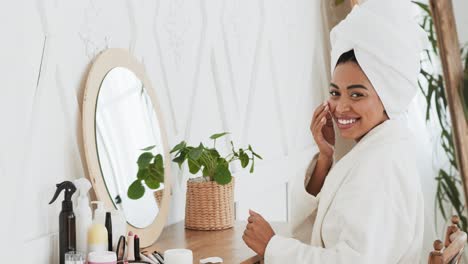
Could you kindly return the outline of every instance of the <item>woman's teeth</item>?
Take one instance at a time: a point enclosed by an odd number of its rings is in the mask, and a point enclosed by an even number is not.
[[[343,124],[343,125],[355,123],[357,119],[338,119],[338,123]]]

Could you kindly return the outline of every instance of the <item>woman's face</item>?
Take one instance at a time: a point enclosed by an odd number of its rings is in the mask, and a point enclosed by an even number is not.
[[[330,95],[329,99],[330,111],[342,137],[348,139],[352,139],[358,141],[373,128],[389,118],[384,111],[384,107],[374,88],[358,64],[352,62],[340,63],[335,69],[329,89]]]

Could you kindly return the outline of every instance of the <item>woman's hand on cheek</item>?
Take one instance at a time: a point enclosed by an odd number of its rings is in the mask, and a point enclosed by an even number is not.
[[[260,255],[264,256],[266,248],[268,244],[271,239],[275,234],[270,224],[259,214],[251,210],[249,210],[250,217],[248,219],[248,223],[244,232],[243,239],[247,246]]]

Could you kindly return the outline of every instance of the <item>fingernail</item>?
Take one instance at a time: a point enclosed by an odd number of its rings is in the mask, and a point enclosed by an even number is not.
[[[321,122],[324,123],[326,122],[326,118],[324,117],[322,117]]]

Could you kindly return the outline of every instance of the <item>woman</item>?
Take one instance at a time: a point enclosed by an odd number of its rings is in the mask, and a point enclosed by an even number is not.
[[[316,109],[312,117],[311,130],[319,151],[308,168],[304,184],[293,192],[297,199],[293,199],[292,217],[292,233],[297,239],[283,237],[275,234],[268,222],[258,213],[251,211],[243,238],[246,244],[256,252],[264,256],[267,264],[284,263],[419,263],[421,251],[424,225],[424,205],[419,180],[419,170],[414,161],[416,146],[405,121],[405,113],[417,90],[417,78],[419,71],[419,55],[426,42],[425,34],[411,19],[410,2],[403,0],[382,1],[370,0],[359,6],[355,7],[345,20],[331,31],[332,53],[332,78],[329,89],[330,98]],[[334,122],[343,138],[356,140],[356,145],[340,160],[333,165],[334,143]]]

